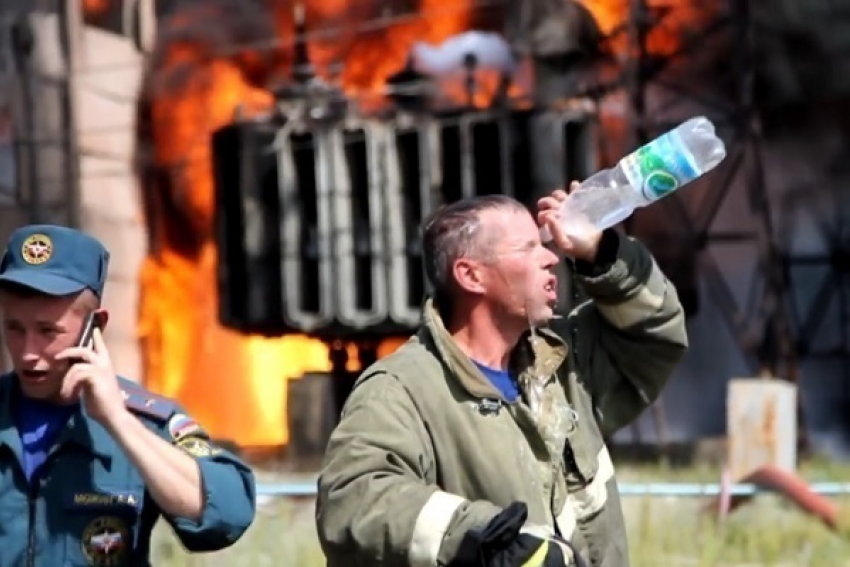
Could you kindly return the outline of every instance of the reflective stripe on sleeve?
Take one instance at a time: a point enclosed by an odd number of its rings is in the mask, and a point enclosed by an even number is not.
[[[615,475],[614,467],[607,447],[603,447],[597,455],[597,471],[592,481],[585,487],[570,494],[564,507],[558,518],[558,524],[561,532],[566,535],[565,527],[574,529],[576,521],[580,521],[597,513],[605,506],[608,496],[608,483]],[[564,526],[560,525],[562,515]]]
[[[411,567],[435,567],[442,542],[455,512],[466,500],[459,496],[445,492],[440,491],[433,493],[422,508],[416,520],[408,552],[408,556]]]
[[[576,512],[575,507],[575,502],[569,497],[565,502],[562,509],[558,514],[555,519],[558,530],[562,537],[566,539],[570,539],[575,531],[577,524]]]
[[[572,495],[576,506],[575,513],[579,520],[586,518],[595,514],[605,506],[608,496],[607,484],[613,478],[615,473],[613,464],[607,447],[603,446],[597,457],[598,465],[597,471],[592,481],[584,488],[578,491]]]

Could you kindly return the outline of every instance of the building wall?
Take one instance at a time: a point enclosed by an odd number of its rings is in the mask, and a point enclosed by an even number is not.
[[[134,113],[141,68],[141,57],[130,41],[118,35],[66,21],[53,3],[43,2],[24,16],[33,33],[34,47],[28,66],[23,68],[11,59],[12,83],[20,199],[0,202],[0,239],[5,240],[12,230],[31,221],[75,225],[101,239],[111,252],[111,264],[104,301],[111,317],[105,335],[116,370],[129,378],[140,379],[141,373],[136,327],[136,311],[139,265],[145,251],[145,238],[131,160],[134,143]],[[9,2],[0,5],[4,42],[10,38],[10,22],[16,18]],[[27,70],[31,71],[31,97],[27,97],[24,85]],[[62,41],[65,26],[75,30],[68,41]],[[28,120],[31,116],[35,129],[33,133]]]
[[[142,66],[142,56],[127,38],[92,27],[85,27],[80,42],[81,54],[77,79],[77,120],[80,160],[80,227],[102,240],[112,253],[104,301],[111,315],[106,335],[111,355],[118,372],[132,379],[140,380],[142,369],[137,333],[137,313],[139,269],[146,250],[146,233],[142,217],[137,183],[133,170],[132,158],[135,144],[135,111]]]

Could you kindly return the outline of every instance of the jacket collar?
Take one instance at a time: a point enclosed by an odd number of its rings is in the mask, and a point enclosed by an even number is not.
[[[438,357],[448,370],[448,379],[455,379],[471,395],[480,398],[501,398],[500,394],[466,354],[459,348],[449,333],[432,299],[428,298],[423,305],[422,327],[418,334],[418,339]],[[523,335],[511,355],[511,367],[519,381],[520,388],[525,390],[528,379],[534,376],[544,376],[548,379],[554,377],[557,370],[566,359],[568,352],[567,344],[556,334],[547,328],[540,328],[536,330],[536,338],[532,341],[530,332]]]

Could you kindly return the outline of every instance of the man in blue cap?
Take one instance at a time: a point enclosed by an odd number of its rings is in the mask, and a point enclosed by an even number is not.
[[[240,538],[255,516],[255,482],[251,470],[233,455],[213,445],[205,431],[173,401],[154,395],[132,382],[116,376],[100,331],[108,320],[101,301],[110,255],[97,239],[65,227],[41,225],[23,227],[12,234],[0,266],[0,299],[6,346],[15,369],[0,379],[0,567],[79,565],[108,566],[149,566],[150,532],[160,515],[170,523],[181,542],[189,551],[210,551],[225,548]],[[94,312],[97,323],[90,342],[78,347],[85,320]]]

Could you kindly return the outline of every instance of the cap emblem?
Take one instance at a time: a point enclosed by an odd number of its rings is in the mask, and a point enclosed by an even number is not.
[[[21,252],[23,259],[26,263],[33,265],[39,265],[45,263],[51,258],[53,250],[53,245],[51,239],[47,236],[43,234],[33,234],[24,241]]]

